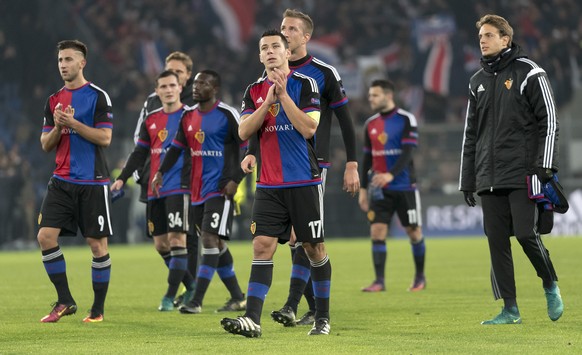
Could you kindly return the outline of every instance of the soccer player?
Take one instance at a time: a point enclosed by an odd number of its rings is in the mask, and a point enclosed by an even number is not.
[[[291,70],[309,76],[316,80],[321,97],[320,105],[321,117],[316,133],[316,151],[323,181],[322,186],[324,192],[327,171],[330,166],[330,137],[333,113],[335,113],[341,128],[347,159],[344,174],[344,190],[354,195],[359,191],[360,185],[356,155],[355,140],[355,133],[346,95],[339,74],[334,67],[308,54],[307,45],[312,36],[314,25],[310,16],[296,10],[288,9],[283,14],[283,19],[281,25],[281,31],[288,41],[291,54],[289,60],[289,66]],[[291,247],[293,262],[288,299],[282,308],[271,313],[271,317],[276,321],[286,326],[303,325],[312,325],[314,321],[315,305],[309,271],[309,260],[299,242]],[[303,316],[296,320],[297,309],[303,293],[310,309]],[[256,161],[255,156],[247,156],[241,165],[245,172],[250,172]],[[252,141],[249,153],[254,151]],[[294,233],[292,229],[292,241],[294,241]]]
[[[201,312],[204,296],[216,271],[230,293],[231,297],[224,306],[216,311],[238,311],[246,309],[246,301],[237,280],[233,265],[233,259],[225,241],[229,240],[233,219],[234,206],[233,197],[244,175],[239,168],[241,140],[238,135],[238,124],[239,116],[237,110],[216,99],[222,82],[219,74],[211,70],[204,70],[195,75],[193,96],[197,104],[185,111],[177,134],[168,153],[154,179],[154,188],[162,187],[163,178],[175,163],[176,157],[184,151],[190,152],[191,160],[191,185],[192,223],[196,230],[192,235],[200,235],[203,245],[201,262],[197,276],[197,286],[193,298],[178,308],[180,312],[186,314],[196,314]]]
[[[40,140],[42,148],[46,153],[56,149],[56,167],[49,182],[38,219],[39,229],[37,238],[42,252],[42,258],[45,269],[57,292],[58,299],[50,313],[40,320],[44,323],[58,322],[61,317],[76,313],[77,305],[69,289],[65,259],[58,242],[59,236],[76,236],[78,227],[92,251],[92,276],[94,299],[89,315],[84,318],[83,322],[103,322],[104,308],[110,277],[111,261],[108,251],[108,237],[112,235],[112,230],[110,214],[109,175],[104,149],[110,144],[112,136],[112,106],[108,93],[85,79],[83,71],[87,63],[87,46],[78,40],[65,40],[57,43],[59,71],[65,86],[49,97],[45,106],[44,123]]]
[[[302,243],[310,262],[310,271],[313,279],[316,305],[315,321],[309,335],[330,334],[329,304],[331,273],[331,264],[325,249],[322,214],[322,182],[315,152],[314,139],[320,116],[318,86],[314,79],[299,73],[291,72],[288,61],[290,53],[286,37],[275,29],[264,32],[259,42],[259,56],[266,69],[267,76],[250,85],[244,95],[239,133],[241,139],[246,140],[253,136],[258,136],[260,161],[255,199],[253,208],[251,230],[253,237],[253,258],[247,296],[247,310],[243,317],[222,319],[221,324],[226,331],[248,337],[258,337],[262,333],[260,322],[263,304],[272,282],[273,268],[273,258],[278,242],[288,242],[292,225],[296,230],[297,241]]]
[[[485,233],[488,239],[491,262],[491,281],[494,299],[503,299],[504,305],[499,315],[481,324],[513,324],[522,323],[516,299],[516,289],[510,238],[514,235],[541,279],[546,298],[548,316],[554,322],[563,315],[564,306],[557,283],[558,279],[549,254],[540,237],[538,224],[540,214],[534,198],[540,194],[541,185],[549,182],[558,170],[558,122],[553,94],[546,72],[527,57],[521,47],[512,42],[513,29],[504,17],[488,14],[476,21],[482,58],[480,70],[471,77],[469,85],[469,98],[463,142],[459,189],[464,192],[465,201],[471,207],[475,206],[474,192],[481,197]]]
[[[186,54],[179,51],[175,51],[168,55],[165,60],[165,70],[169,70],[178,75],[179,83],[182,88],[180,95],[180,102],[188,106],[193,106],[195,103],[192,96],[193,88],[193,80],[192,76],[193,68],[193,60]],[[147,117],[150,112],[160,109],[163,105],[158,95],[154,91],[146,100],[140,114],[136,127],[134,135],[134,142],[137,144],[143,120]],[[148,199],[148,185],[150,182],[150,162],[148,157],[142,169],[138,171],[134,172],[134,177],[141,187],[140,201],[147,203]],[[187,235],[187,245],[189,258],[188,263],[188,270],[192,275],[196,275],[198,259],[198,243],[197,238]],[[168,266],[171,257],[169,252],[160,255]],[[175,299],[174,304],[176,307],[183,302],[184,293]]]
[[[387,254],[386,239],[392,217],[396,213],[410,240],[416,272],[412,283],[408,290],[413,292],[422,290],[427,286],[424,273],[425,253],[425,242],[422,234],[420,200],[413,163],[413,153],[418,141],[417,122],[414,115],[397,107],[394,102],[395,86],[390,80],[374,80],[369,88],[368,99],[371,109],[377,113],[366,120],[364,130],[364,154],[362,164],[362,187],[359,194],[359,206],[366,213],[370,224],[370,231],[372,242],[372,254],[376,278],[371,285],[361,290],[365,292],[377,292],[386,290],[384,277]]]
[[[195,286],[194,278],[187,269],[188,259],[188,254],[186,246],[186,234],[189,228],[190,172],[190,160],[183,153],[169,173],[165,186],[154,195],[151,180],[148,184],[147,218],[149,235],[153,237],[156,250],[164,259],[169,269],[167,290],[158,309],[162,311],[171,311],[175,308],[173,302],[181,281],[186,288],[185,299],[190,299],[193,294]],[[167,69],[157,77],[155,90],[156,96],[161,100],[163,107],[150,112],[142,122],[138,141],[133,151],[128,158],[123,169],[111,187],[112,192],[120,190],[134,171],[142,169],[148,159],[150,170],[157,171],[179,127],[181,116],[184,110],[184,104],[179,100],[182,89],[178,75]],[[150,171],[147,176],[153,176]]]

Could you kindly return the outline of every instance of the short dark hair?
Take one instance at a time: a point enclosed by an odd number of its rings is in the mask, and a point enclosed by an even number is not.
[[[179,78],[177,74],[170,70],[163,70],[156,78],[156,86],[157,88],[159,79],[167,77],[174,76],[179,83]]]
[[[211,76],[213,79],[215,88],[216,87],[220,87],[221,85],[221,78],[219,74],[216,71],[208,69],[206,69],[199,72],[200,73],[205,74]]]
[[[261,36],[261,38],[269,36],[278,36],[281,38],[286,49],[288,49],[288,42],[286,38],[279,30],[275,29],[268,29],[270,30],[266,30]]]
[[[84,43],[80,41],[75,39],[76,40],[65,40],[58,42],[57,47],[57,51],[61,51],[65,49],[73,49],[82,53],[84,58],[87,58],[88,51],[87,47]]]
[[[508,36],[509,38],[508,46],[511,47],[514,30],[506,19],[500,16],[492,14],[486,14],[477,21],[476,24],[477,29],[481,29],[484,24],[488,24],[498,29],[501,37]]]
[[[314,27],[314,25],[313,21],[310,17],[310,16],[304,13],[294,9],[286,9],[284,13],[283,14],[283,18],[295,18],[299,19],[303,22],[304,26],[304,32],[310,34],[308,35],[312,35]]]
[[[378,79],[373,81],[372,82],[370,86],[371,87],[380,87],[382,88],[384,92],[395,92],[395,87],[394,83],[390,80],[386,79]]]

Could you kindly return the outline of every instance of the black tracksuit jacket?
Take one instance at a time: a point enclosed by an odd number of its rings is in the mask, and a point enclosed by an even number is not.
[[[482,68],[470,78],[469,101],[465,124],[460,173],[459,190],[479,193],[501,189],[518,189],[527,187],[526,176],[535,174],[538,167],[558,171],[558,123],[554,98],[547,74],[534,62],[528,59],[517,44],[513,44],[511,48],[503,53],[492,66],[482,60]]]

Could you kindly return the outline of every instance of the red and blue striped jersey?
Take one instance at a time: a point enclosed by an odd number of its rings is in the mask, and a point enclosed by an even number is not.
[[[77,184],[100,185],[109,185],[109,171],[105,155],[104,148],[93,143],[84,138],[74,130],[68,127],[63,127],[60,140],[56,148],[56,167],[53,173],[53,177]],[[55,126],[53,113],[56,106],[60,103],[63,109],[70,105],[74,110],[74,118],[88,127],[113,129],[112,105],[108,93],[90,82],[79,88],[71,90],[64,87],[49,97],[45,106],[44,122],[42,132],[50,132]]]
[[[371,154],[372,160],[372,171],[380,173],[389,172],[401,155],[403,146],[408,145],[417,146],[418,140],[417,122],[415,116],[405,110],[399,109],[395,109],[386,114],[378,113],[368,118],[364,125],[365,133],[364,154]],[[384,189],[391,190],[416,190],[416,178],[413,164],[411,159],[410,164],[401,171]]]
[[[321,109],[320,121],[315,135],[316,145],[316,152],[319,159],[319,163],[321,167],[330,168],[330,140],[333,110],[348,103],[348,99],[345,92],[340,75],[334,67],[312,56],[308,55],[300,60],[289,62],[290,69],[297,72],[313,78],[317,83],[320,94],[320,111]]]
[[[179,128],[181,118],[186,106],[183,105],[180,109],[170,113],[165,113],[162,108],[152,111],[142,123],[136,145],[140,146],[149,150],[150,154],[150,171],[148,185],[148,200],[157,199],[151,188],[151,182],[154,176],[165,156]],[[186,158],[183,152],[172,167],[164,176],[164,182],[159,191],[160,198],[172,195],[190,193],[190,160]]]
[[[224,187],[229,180],[240,182],[243,176],[240,166],[240,150],[241,140],[238,134],[239,115],[236,109],[221,102],[217,101],[212,109],[208,111],[201,111],[198,105],[186,109],[182,117],[181,123],[172,145],[180,149],[188,150],[191,157],[191,205],[200,205],[210,198],[220,196]]]
[[[281,188],[315,185],[322,183],[316,155],[314,138],[306,139],[296,130],[284,111],[281,104],[277,102],[270,107],[262,125],[257,134],[259,143],[257,187],[270,188]],[[320,98],[317,84],[314,79],[293,71],[288,77],[286,90],[299,109],[306,113],[320,110]],[[248,86],[245,92],[241,110],[243,115],[251,114],[262,105],[272,83],[266,78],[262,78]]]

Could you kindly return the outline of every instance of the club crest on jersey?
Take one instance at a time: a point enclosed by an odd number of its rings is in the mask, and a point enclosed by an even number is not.
[[[195,138],[201,145],[204,142],[205,138],[205,132],[204,132],[200,130],[199,131],[195,133]]]
[[[148,226],[148,230],[150,235],[153,235],[154,231],[154,223],[150,220],[149,219],[147,224]]]
[[[511,78],[509,79],[507,79],[504,83],[505,86],[508,90],[511,89],[513,81]]]
[[[165,141],[168,136],[168,130],[165,128],[161,130],[157,133],[159,139],[163,142]]]
[[[256,222],[253,221],[251,224],[250,229],[251,233],[254,235],[256,231]]]
[[[367,217],[370,222],[374,221],[375,217],[375,212],[373,210],[369,210],[367,214]]]
[[[268,111],[270,112],[273,117],[276,117],[278,114],[280,110],[280,104],[278,103],[276,103],[271,105]]]
[[[385,145],[388,139],[388,134],[387,136],[386,132],[382,132],[379,136],[378,134],[378,141],[383,145]]]

